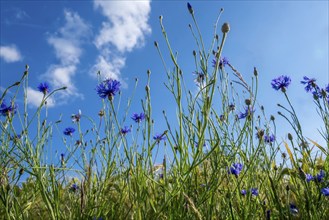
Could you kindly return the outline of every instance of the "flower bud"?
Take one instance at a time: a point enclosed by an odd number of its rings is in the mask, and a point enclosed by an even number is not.
[[[288,138],[291,142],[293,139],[293,137],[291,133],[288,133]]]
[[[254,68],[254,76],[258,77],[256,76],[258,76],[258,72],[255,66]]]
[[[225,23],[223,24],[221,29],[223,34],[225,34],[229,32],[230,31],[230,27],[228,23]]]
[[[189,11],[189,13],[193,15],[194,13],[193,9],[190,3],[187,3],[187,7]]]

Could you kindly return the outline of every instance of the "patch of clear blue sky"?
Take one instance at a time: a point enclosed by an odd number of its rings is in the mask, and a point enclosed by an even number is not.
[[[265,106],[266,113],[276,115],[279,126],[278,133],[283,139],[287,132],[293,130],[287,128],[288,123],[283,120],[277,115],[277,103],[286,104],[281,93],[273,90],[270,85],[271,78],[284,74],[292,76],[292,83],[288,90],[288,94],[300,117],[301,122],[306,134],[317,141],[321,141],[316,129],[322,125],[317,114],[314,109],[311,95],[305,93],[303,86],[299,83],[304,75],[317,78],[319,85],[323,86],[329,82],[328,69],[328,1],[191,1],[208,49],[212,38],[214,22],[221,7],[225,9],[219,23],[228,22],[232,25],[223,53],[249,82],[255,65],[258,69],[260,82],[259,89],[259,103]],[[49,116],[55,121],[62,113],[64,122],[59,126],[60,131],[71,124],[70,115],[81,109],[83,113],[97,119],[97,114],[102,104],[95,91],[97,80],[91,77],[88,73],[99,52],[93,44],[94,37],[98,33],[105,18],[98,12],[93,10],[93,2],[74,1],[1,1],[1,25],[0,40],[1,46],[15,44],[24,58],[20,62],[8,63],[1,59],[0,71],[1,75],[0,82],[1,87],[5,87],[18,80],[23,72],[25,63],[30,65],[30,80],[29,85],[36,88],[42,80],[40,76],[45,73],[50,65],[58,63],[54,50],[47,42],[47,38],[58,30],[64,23],[64,9],[78,13],[91,27],[92,32],[83,45],[83,53],[80,59],[73,81],[79,92],[84,95],[84,99],[76,98],[65,104],[49,109]],[[129,86],[123,90],[123,107],[127,97],[131,94],[135,78],[139,78],[139,86],[130,113],[141,111],[140,99],[144,98],[144,89],[146,82],[146,69],[152,70],[151,81],[153,112],[155,123],[155,132],[160,132],[166,129],[161,110],[166,109],[170,114],[171,120],[175,120],[174,102],[163,84],[167,79],[159,57],[152,43],[157,40],[165,56],[169,58],[161,32],[158,19],[159,15],[163,15],[163,20],[174,50],[179,52],[178,59],[184,72],[187,85],[192,90],[194,86],[192,72],[195,71],[192,50],[197,49],[188,27],[192,20],[187,10],[185,1],[152,1],[149,22],[152,33],[146,36],[144,46],[126,54],[126,64],[121,70],[121,76]],[[30,111],[36,110],[31,107]]]

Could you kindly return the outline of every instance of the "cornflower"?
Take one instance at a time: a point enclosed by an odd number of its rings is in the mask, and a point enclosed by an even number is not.
[[[126,135],[127,133],[131,132],[131,128],[127,126],[124,126],[124,128],[121,128],[120,132],[122,135]]]
[[[329,196],[329,187],[325,187],[327,188],[323,188],[321,191],[321,193],[325,196]]]
[[[45,95],[50,92],[50,88],[48,83],[46,82],[42,83],[40,83],[38,87],[38,90],[44,94]]]
[[[251,195],[256,196],[258,196],[259,195],[258,188],[252,188],[250,189]]]
[[[164,134],[155,134],[157,135],[153,136],[153,138],[159,145],[160,141],[165,140],[166,140],[166,136],[165,138]]]
[[[143,112],[139,114],[138,113],[134,113],[132,117],[131,117],[136,123],[140,123],[141,121],[145,119],[145,115]]]
[[[63,130],[64,135],[68,136],[72,136],[72,135],[75,131],[75,129],[71,127],[66,127],[68,128],[65,128],[64,132]]]
[[[291,78],[288,76],[286,76],[282,75],[272,80],[271,84],[273,89],[277,90],[281,89],[282,92],[285,92],[287,87],[289,86],[291,82]]]
[[[245,109],[245,112],[240,112],[238,115],[238,119],[243,119],[247,117],[249,115],[250,115],[255,112],[254,108],[253,110],[251,106],[247,106]]]
[[[225,67],[225,65],[229,64],[229,61],[227,57],[221,57],[219,61],[219,67]],[[213,59],[212,62],[212,66],[215,67],[216,67],[217,59]]]
[[[322,182],[324,178],[325,174],[325,171],[324,170],[320,170],[320,172],[315,176],[315,180],[318,182]]]
[[[306,92],[312,92],[312,90],[316,88],[317,87],[318,87],[315,82],[316,82],[316,79],[314,78],[309,78],[306,76],[303,77],[304,81],[301,81],[301,83],[307,86],[305,88]]]
[[[296,213],[297,215],[299,211],[296,205],[292,203],[290,203],[289,208],[291,213],[295,215]]]
[[[243,168],[243,165],[240,163],[233,163],[228,172],[228,174],[233,174],[237,177],[239,175]]]
[[[107,98],[111,101],[113,100],[113,98],[118,91],[119,93],[121,84],[119,81],[110,79],[107,79],[100,83],[96,88],[97,93],[100,97],[104,99]]]
[[[273,134],[271,135],[265,135],[264,138],[265,143],[268,143],[269,144],[275,141],[275,135]]]
[[[10,116],[15,114],[18,106],[16,106],[18,105],[12,102],[10,105],[7,105],[5,100],[3,100],[2,104],[1,102],[0,110],[0,114],[3,116],[7,116],[11,117]]]

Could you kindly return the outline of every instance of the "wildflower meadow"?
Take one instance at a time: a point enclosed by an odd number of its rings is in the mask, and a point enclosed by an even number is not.
[[[165,44],[154,42],[154,48],[157,52],[167,78],[165,85],[168,92],[162,97],[164,104],[168,98],[174,101],[175,121],[171,120],[164,110],[162,122],[153,121],[152,103],[153,99],[151,82],[156,79],[151,70],[146,71],[147,85],[138,85],[138,79],[129,99],[124,101],[121,94],[129,92],[123,88],[124,82],[113,78],[104,78],[101,72],[97,73],[98,79],[94,92],[101,107],[98,114],[93,116],[85,115],[83,109],[77,111],[72,108],[72,115],[65,115],[57,121],[48,120],[48,116],[52,114],[48,101],[54,96],[68,89],[67,87],[53,88],[45,80],[35,87],[43,97],[39,106],[33,114],[27,114],[27,91],[29,80],[29,66],[22,67],[22,76],[1,92],[0,123],[0,219],[203,219],[329,219],[329,82],[318,82],[311,74],[301,79],[294,78],[288,73],[280,73],[267,83],[269,90],[279,94],[284,99],[270,115],[258,101],[259,85],[261,74],[255,66],[252,73],[242,75],[225,54],[225,43],[233,26],[221,20],[222,9],[215,21],[213,38],[209,44],[204,42],[192,4],[187,3],[187,12],[191,17],[190,29],[197,49],[192,52],[190,62],[195,68],[195,72],[185,72],[181,67],[178,53],[172,48],[170,34],[165,27],[165,18],[159,17],[159,29],[162,33]],[[308,96],[322,121],[315,132],[324,140],[320,144],[306,135],[291,100],[289,90],[298,84],[304,87],[300,92]],[[144,95],[138,108],[130,109],[135,90],[144,90]],[[285,137],[278,137],[277,132],[282,126],[276,123],[277,118],[283,118],[290,128]],[[187,90],[186,74],[194,75],[195,92]],[[66,146],[62,152],[50,151],[53,142]],[[163,123],[167,129],[157,131],[156,123]],[[58,140],[53,140],[56,131],[62,137]],[[24,100],[22,105],[15,102],[19,98]],[[144,65],[147,69],[147,63],[139,63]]]

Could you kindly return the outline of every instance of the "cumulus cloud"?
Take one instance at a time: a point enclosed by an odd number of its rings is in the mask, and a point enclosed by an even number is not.
[[[14,62],[16,62],[22,60],[22,58],[21,54],[15,45],[8,45],[6,46],[0,46],[0,56],[4,61],[9,63]]]
[[[40,92],[35,90],[30,87],[28,87],[27,90],[27,98],[28,104],[34,107],[39,107],[43,98],[43,93]],[[47,106],[49,107],[53,107],[55,104],[55,100],[54,102],[53,98],[49,97],[47,100]]]
[[[102,23],[102,27],[98,34],[95,38],[94,42],[97,48],[100,52],[95,64],[91,70],[94,75],[98,70],[107,77],[115,78],[116,79],[120,78],[120,70],[125,64],[125,53],[131,51],[136,48],[143,47],[146,35],[151,33],[151,29],[148,23],[149,15],[151,10],[150,1],[105,1],[95,0],[94,5],[95,9],[100,11],[107,19]]]
[[[80,62],[80,58],[83,52],[82,47],[85,40],[90,36],[91,32],[90,26],[84,22],[82,18],[75,12],[64,10],[65,24],[60,28],[59,28],[57,33],[53,34],[48,37],[48,42],[54,49],[54,51],[59,63],[50,65],[50,66],[42,78],[49,82],[53,88],[67,87],[68,88],[57,93],[56,92],[56,104],[66,103],[70,97],[70,99],[80,97],[78,98],[83,98],[74,84],[74,78],[76,74],[77,66]],[[39,92],[30,88],[30,94],[36,98],[35,102],[30,99],[30,104],[36,104],[32,102],[38,103],[40,96],[36,96]],[[54,106],[55,102],[53,99],[52,102],[47,105],[49,106]]]

